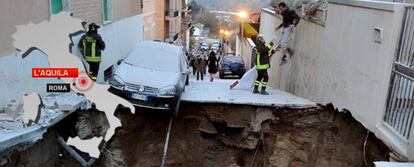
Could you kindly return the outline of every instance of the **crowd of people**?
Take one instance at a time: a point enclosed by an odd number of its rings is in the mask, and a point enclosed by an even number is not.
[[[220,58],[221,57],[217,57],[217,54],[214,52],[216,51],[210,51],[209,56],[201,54],[194,56],[194,55],[189,57],[190,67],[191,65],[193,72],[193,76],[194,74],[199,82],[200,78],[203,82],[204,78],[208,71],[210,77],[210,81],[213,82],[215,76],[218,71],[218,66]]]

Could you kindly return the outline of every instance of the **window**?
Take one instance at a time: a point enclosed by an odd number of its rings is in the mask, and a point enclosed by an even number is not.
[[[112,0],[102,0],[102,5],[103,9],[102,10],[103,16],[103,20],[104,24],[110,22],[111,22],[112,18]]]
[[[61,12],[62,11],[69,11],[70,2],[69,1],[71,0],[51,0],[49,1],[50,3],[50,13],[52,14],[56,14]]]
[[[63,0],[50,0],[51,10],[51,14],[56,14],[62,11],[63,10],[62,1]]]

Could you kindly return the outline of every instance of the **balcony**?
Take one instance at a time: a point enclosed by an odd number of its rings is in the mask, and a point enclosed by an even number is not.
[[[179,10],[166,10],[165,12],[165,16],[167,19],[170,18],[177,18],[179,15]]]
[[[179,34],[181,33],[177,33],[171,32],[168,34],[166,34],[166,37],[165,42],[176,44],[179,38]],[[168,33],[167,31],[166,33]]]

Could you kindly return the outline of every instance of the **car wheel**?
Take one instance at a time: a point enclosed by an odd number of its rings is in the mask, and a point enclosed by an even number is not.
[[[222,79],[224,79],[224,74],[219,74],[219,78]]]

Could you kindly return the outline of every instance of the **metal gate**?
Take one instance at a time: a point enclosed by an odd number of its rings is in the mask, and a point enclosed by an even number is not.
[[[387,124],[405,139],[409,140],[411,129],[413,124],[414,112],[414,7],[406,7],[403,22],[398,49],[395,60],[392,74],[391,79],[391,86],[389,90],[388,97],[387,106],[385,114],[384,121]]]

